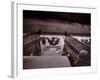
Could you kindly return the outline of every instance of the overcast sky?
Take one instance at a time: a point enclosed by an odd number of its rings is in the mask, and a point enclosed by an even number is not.
[[[91,19],[91,14],[87,13],[76,13],[62,12],[57,12],[43,11],[36,11],[24,10],[23,13],[23,17],[26,18],[38,19],[45,20],[52,20],[50,19],[64,21],[71,22],[75,22],[83,24],[89,24],[90,26],[91,22],[90,23]]]

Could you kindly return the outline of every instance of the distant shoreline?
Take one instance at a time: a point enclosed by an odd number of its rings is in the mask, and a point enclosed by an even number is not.
[[[40,32],[42,33],[34,32],[28,32],[29,34],[27,35],[33,35],[37,34],[42,35],[66,35],[64,33],[52,32]],[[68,35],[77,36],[91,36],[91,34],[85,33],[67,33]],[[27,32],[26,31],[26,33],[27,33]]]

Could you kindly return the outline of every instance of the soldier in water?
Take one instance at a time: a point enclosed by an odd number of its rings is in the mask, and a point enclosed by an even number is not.
[[[90,65],[89,60],[89,55],[87,51],[86,50],[82,50],[79,52],[79,56],[78,54],[76,61],[74,62],[74,66],[89,66]]]

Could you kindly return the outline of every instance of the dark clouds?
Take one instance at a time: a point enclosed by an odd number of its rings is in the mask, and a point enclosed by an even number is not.
[[[74,22],[84,24],[89,24],[90,26],[91,22],[91,14],[87,13],[74,13],[62,12],[58,12],[44,11],[36,11],[24,10],[23,13],[23,17],[26,18],[40,19],[45,20],[46,20],[52,19],[62,21],[66,22],[64,21],[69,22]]]

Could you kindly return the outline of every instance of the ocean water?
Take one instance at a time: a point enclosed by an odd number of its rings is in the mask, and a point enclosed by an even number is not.
[[[89,36],[71,36],[74,38],[80,41],[83,40],[81,39],[88,40],[92,38]]]
[[[57,57],[58,54],[62,54],[63,53],[64,43],[65,36],[59,35],[42,35],[39,37],[49,38],[51,41],[53,36],[54,37],[59,38],[59,43],[56,45],[50,45],[47,39],[45,39],[46,41],[45,46],[44,43],[43,45],[41,41],[40,40],[41,50],[42,55],[49,56],[51,56],[54,55],[52,56],[56,55]],[[84,40],[89,40],[91,38],[88,36],[73,36],[71,37],[75,38],[80,41],[83,39]]]
[[[46,40],[46,44],[44,46],[40,40],[41,50],[42,55],[50,56],[54,56],[54,55],[58,56],[63,52],[64,42],[65,36],[59,35],[42,35],[39,37],[45,37],[43,38],[47,37],[46,38],[48,37],[51,41],[53,36],[54,37],[59,38],[59,43],[56,45],[50,45],[47,39]]]

